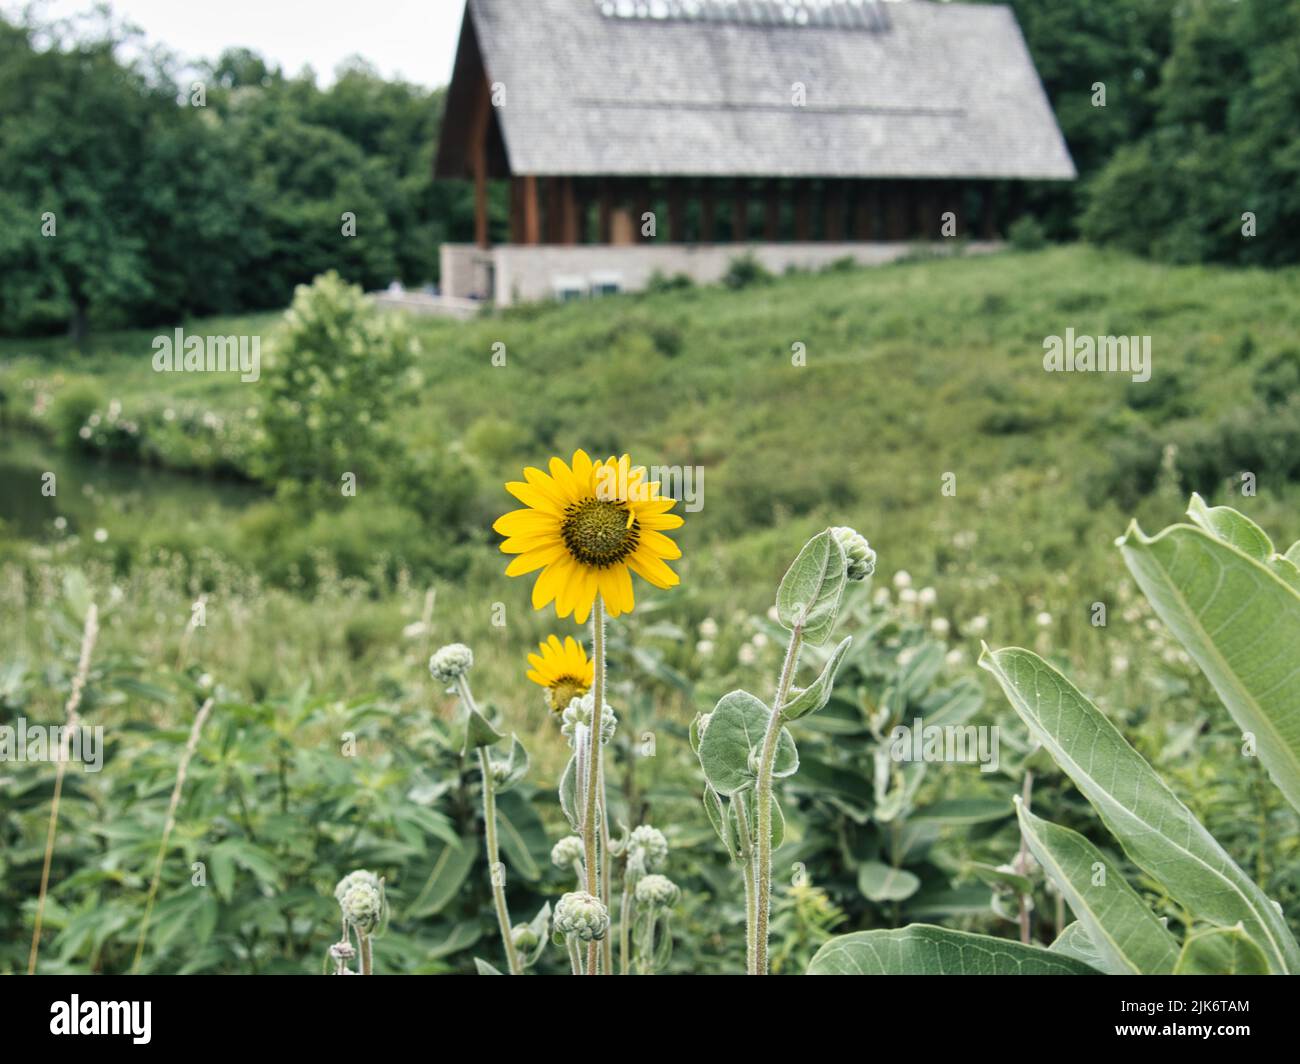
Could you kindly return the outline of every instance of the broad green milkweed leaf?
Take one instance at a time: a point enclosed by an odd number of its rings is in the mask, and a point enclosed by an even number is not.
[[[807,970],[808,975],[1067,975],[1101,974],[1095,969],[1070,956],[1008,940],[921,924],[915,924],[901,929],[858,932],[833,938],[822,946],[814,956]]]
[[[1071,830],[1032,815],[1017,796],[1015,803],[1024,839],[1048,878],[1055,884],[1088,936],[1102,963],[1098,966],[1108,973],[1137,974],[1169,974],[1178,959],[1178,943],[1118,871],[1086,838]]]
[[[468,752],[486,746],[494,745],[502,740],[503,736],[492,726],[484,716],[472,707],[467,714],[464,752]]]
[[[1272,545],[1260,531],[1233,510],[1207,510],[1194,495],[1191,515],[1215,530],[1175,524],[1149,539],[1134,523],[1119,543],[1125,562],[1154,609],[1210,681],[1239,727],[1256,738],[1259,757],[1273,780],[1293,807],[1300,810],[1300,591],[1286,582],[1270,562]]]
[[[1273,552],[1272,542],[1259,526],[1244,515],[1229,506],[1207,507],[1201,496],[1194,492],[1188,506],[1187,514],[1195,524],[1216,538],[1234,547],[1255,560],[1266,563]]]
[[[1121,734],[1065,677],[1032,652],[1018,648],[991,651],[986,647],[979,664],[996,677],[1012,706],[1057,763],[1083,792],[1129,857],[1194,914],[1214,924],[1228,927],[1240,922],[1266,951],[1272,971],[1300,973],[1300,949],[1277,908],[1237,865]]]
[[[558,791],[560,808],[571,828],[575,833],[579,830],[580,814],[578,807],[578,759],[576,754],[571,757],[562,773]]]
[[[529,881],[536,881],[542,874],[541,861],[547,860],[550,848],[542,821],[530,802],[517,791],[500,796],[497,806],[499,843],[511,870]]]
[[[526,776],[530,763],[529,755],[516,735],[512,733],[510,754],[506,763],[507,769],[505,777],[495,785],[498,795],[507,792],[519,783]]]
[[[893,867],[880,862],[872,861],[860,865],[858,871],[858,884],[860,892],[874,902],[901,901],[911,897],[921,887],[920,879],[914,874],[903,869]]]
[[[845,653],[852,642],[852,637],[846,637],[837,647],[815,681],[797,694],[781,708],[782,717],[789,722],[818,711],[824,707],[829,699],[833,689],[835,677]]]
[[[1218,928],[1193,934],[1185,942],[1174,971],[1177,975],[1265,975],[1269,973],[1268,962],[1262,951],[1238,925],[1232,928]]]
[[[820,645],[828,638],[837,618],[845,587],[847,566],[842,549],[830,531],[826,530],[809,540],[784,576],[778,590],[777,601],[778,618],[783,626],[793,631],[798,626],[802,626],[802,640],[812,645]]]
[[[423,918],[440,912],[457,894],[475,864],[480,848],[477,838],[468,836],[460,839],[459,845],[445,844],[440,849],[429,874],[420,892],[408,908],[405,915],[412,918]]]
[[[724,695],[711,715],[699,745],[699,760],[707,780],[720,795],[730,795],[752,784],[756,778],[756,767],[771,712],[765,704],[748,692],[737,690]],[[798,755],[793,739],[786,728],[782,728],[778,737],[773,772],[776,777],[788,776],[798,769]]]
[[[1100,956],[1082,926],[1076,921],[1069,924],[1049,947],[1049,951],[1071,957],[1093,967],[1106,974],[1121,974],[1109,971],[1103,966]]]

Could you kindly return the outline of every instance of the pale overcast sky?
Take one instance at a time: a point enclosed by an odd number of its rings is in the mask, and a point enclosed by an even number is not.
[[[151,43],[162,43],[185,59],[215,58],[227,46],[247,46],[282,65],[290,75],[310,64],[322,82],[328,82],[338,63],[356,53],[368,60],[384,75],[435,87],[449,81],[463,8],[463,0],[199,0],[111,0],[114,13],[142,29]],[[60,18],[92,9],[93,0],[45,0],[35,6],[43,17]],[[0,8],[12,14],[24,6],[9,0],[0,0]]]

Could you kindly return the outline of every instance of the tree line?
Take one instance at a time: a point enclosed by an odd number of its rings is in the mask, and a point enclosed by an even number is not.
[[[444,92],[384,78],[361,60],[350,61],[327,88],[309,71],[291,76],[248,49],[229,49],[215,60],[187,66],[102,13],[89,23],[0,19],[0,332],[19,334],[171,322],[187,316],[284,307],[298,284],[330,269],[367,289],[437,280],[439,243],[473,236],[472,191],[463,183],[431,180]],[[1028,206],[1054,239],[1087,239],[1170,261],[1278,265],[1300,257],[1300,0],[1010,0],[1080,171],[1080,182],[1032,188]],[[505,199],[494,190],[494,226],[501,226]]]

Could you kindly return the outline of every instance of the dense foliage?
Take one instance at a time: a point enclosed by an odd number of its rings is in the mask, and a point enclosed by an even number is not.
[[[48,331],[69,325],[79,336],[91,321],[101,325],[170,323],[183,316],[287,305],[295,286],[331,269],[371,290],[397,279],[415,286],[436,279],[439,242],[472,230],[471,194],[458,182],[434,184],[431,174],[443,93],[384,79],[358,59],[345,66],[326,90],[309,70],[291,77],[242,48],[211,61],[188,67],[112,22],[38,24],[0,20],[0,331],[19,334]]]

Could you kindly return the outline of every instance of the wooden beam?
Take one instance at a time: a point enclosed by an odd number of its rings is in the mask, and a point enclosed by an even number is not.
[[[828,242],[838,242],[844,240],[845,187],[843,181],[829,179],[824,182],[825,194],[825,205],[824,239]]]
[[[709,179],[705,179],[701,184],[699,193],[700,211],[700,242],[705,243],[713,243],[715,239],[716,217],[716,201],[714,183]]]
[[[769,242],[777,242],[780,238],[781,207],[782,205],[780,193],[781,187],[778,179],[770,179],[766,185],[766,194],[764,216],[764,239]]]
[[[605,178],[600,181],[598,196],[597,244],[611,244],[612,188],[612,180]]]
[[[861,243],[876,240],[876,229],[880,211],[880,187],[878,181],[857,181],[854,186],[853,213],[853,238]]]
[[[558,180],[560,205],[559,234],[559,243],[566,245],[576,245],[579,241],[579,232],[578,209],[574,181],[573,177],[565,177]]]
[[[667,185],[669,240],[676,243],[686,242],[685,229],[684,191],[681,179],[668,178]]]
[[[795,179],[794,184],[794,241],[799,242],[808,242],[811,238],[811,186],[809,181],[805,179]]]
[[[887,240],[893,242],[904,241],[909,238],[909,214],[910,192],[908,183],[903,181],[889,181],[884,185],[885,207],[885,235]]]
[[[988,241],[996,239],[998,231],[997,225],[995,187],[992,182],[986,181],[981,183],[979,191],[980,205],[980,228],[981,236]]]
[[[748,215],[749,211],[748,182],[744,179],[739,179],[734,182],[733,191],[732,214],[732,241],[737,242],[745,242],[748,238]]]
[[[521,180],[522,222],[521,242],[527,245],[536,245],[540,243],[541,235],[541,227],[537,183],[536,175],[523,175]]]

